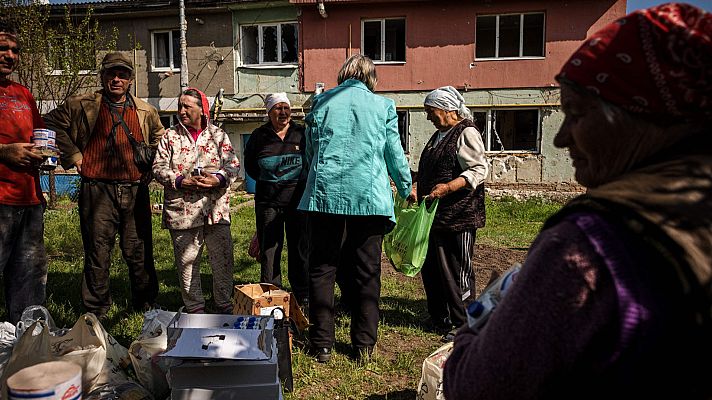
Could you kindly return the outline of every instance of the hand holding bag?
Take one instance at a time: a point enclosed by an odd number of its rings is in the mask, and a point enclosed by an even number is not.
[[[394,201],[394,210],[396,218],[396,227],[384,237],[383,249],[396,270],[410,277],[415,276],[423,266],[427,253],[430,229],[434,219],[438,203],[438,198],[428,208],[425,200],[415,207],[409,206],[407,202],[397,195]]]

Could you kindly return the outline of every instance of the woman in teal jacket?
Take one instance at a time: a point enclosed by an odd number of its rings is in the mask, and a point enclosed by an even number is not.
[[[345,62],[338,75],[339,86],[315,97],[310,113],[306,118],[306,159],[308,163],[308,180],[298,209],[308,211],[311,229],[309,259],[310,287],[310,335],[311,347],[319,362],[328,362],[334,342],[334,287],[337,271],[344,278],[342,292],[351,308],[351,340],[356,359],[370,356],[376,343],[379,318],[380,278],[380,265],[383,236],[394,227],[393,200],[389,178],[392,178],[400,195],[405,199],[411,191],[411,175],[398,132],[398,121],[394,102],[373,93],[377,82],[375,67],[370,59],[361,55],[354,55]]]

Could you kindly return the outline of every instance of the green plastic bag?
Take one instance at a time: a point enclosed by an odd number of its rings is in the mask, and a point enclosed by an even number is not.
[[[421,270],[427,254],[429,235],[438,204],[438,198],[427,208],[425,200],[418,205],[409,206],[407,202],[397,195],[394,201],[394,209],[396,221],[396,227],[384,237],[383,247],[386,255],[396,270],[410,277],[414,276]]]

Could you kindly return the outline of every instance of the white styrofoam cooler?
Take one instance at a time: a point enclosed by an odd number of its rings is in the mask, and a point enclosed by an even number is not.
[[[260,317],[255,329],[234,329],[235,323],[240,316],[234,315],[204,314],[187,314],[178,312],[167,328],[168,342],[167,351],[161,356],[185,359],[219,359],[242,360],[268,360],[274,357],[274,320],[270,317]]]

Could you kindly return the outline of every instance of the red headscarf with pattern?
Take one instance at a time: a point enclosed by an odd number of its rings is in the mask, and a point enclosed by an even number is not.
[[[563,66],[556,79],[561,82],[571,82],[596,94],[605,100],[636,114],[641,114],[654,121],[664,124],[712,118],[712,15],[689,4],[669,3],[647,9],[636,11],[608,25],[585,41]]]
[[[202,129],[205,129],[210,120],[210,108],[208,99],[206,95],[200,90],[194,87],[187,87],[183,92],[189,90],[193,90],[199,93],[201,100],[202,116],[205,118],[202,118]]]

